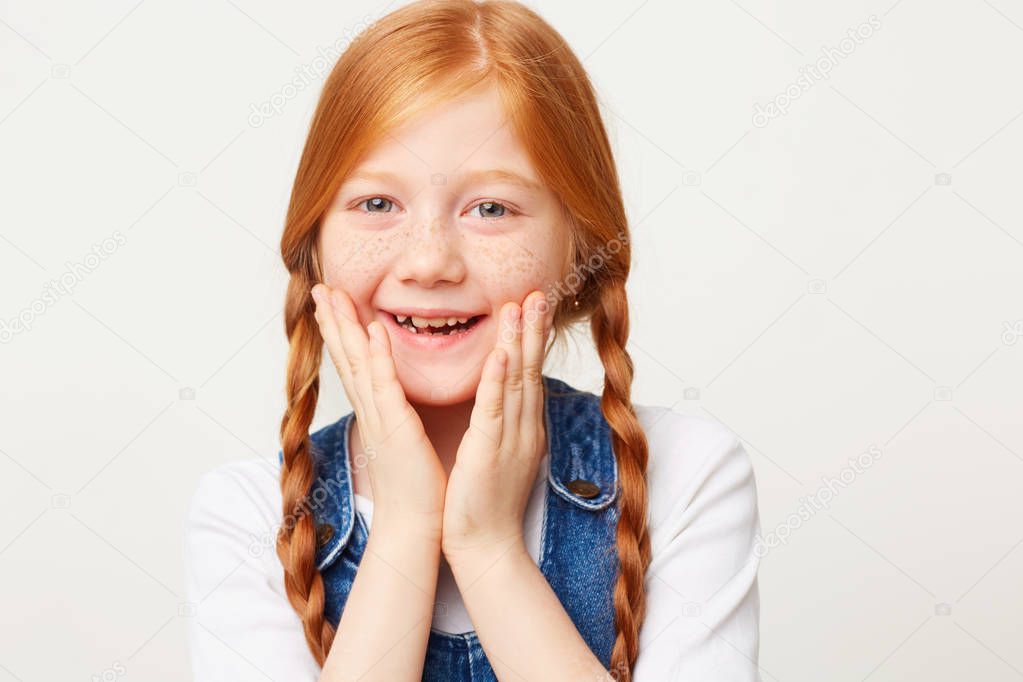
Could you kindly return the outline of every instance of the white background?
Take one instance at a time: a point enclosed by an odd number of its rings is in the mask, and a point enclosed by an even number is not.
[[[820,2],[630,0],[618,3],[550,1],[532,4],[568,39],[593,76],[614,142],[634,234],[634,271],[630,281],[636,402],[714,416],[740,435],[755,462],[764,532],[790,532],[763,560],[761,668],[764,680],[1023,680],[1023,397],[1023,209],[1018,196],[1023,174],[1023,8],[1009,0]],[[290,188],[320,81],[255,127],[249,115],[346,32],[382,14],[383,2],[147,1],[139,2],[0,2],[0,331],[0,498],[0,680],[188,679],[184,631],[192,606],[184,605],[181,529],[187,502],[199,474],[231,459],[276,456],[286,348],[281,313],[285,275],[277,249]],[[881,26],[790,102],[785,115],[754,125],[754,106],[771,101],[873,14]],[[809,518],[791,517],[854,457],[875,446],[881,455]],[[600,366],[583,345],[581,357],[547,369],[581,388],[600,391]],[[349,411],[336,376],[326,373],[315,429]],[[64,276],[74,281],[73,291],[45,300],[47,284]],[[119,234],[123,241],[94,263],[88,254]]]

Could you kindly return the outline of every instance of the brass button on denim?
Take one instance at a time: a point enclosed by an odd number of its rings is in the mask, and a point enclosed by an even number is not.
[[[333,535],[334,531],[334,527],[330,524],[322,524],[317,526],[317,546],[321,547],[327,543]]]
[[[601,489],[595,484],[589,481],[582,479],[575,479],[567,483],[568,490],[574,494],[584,498],[591,498],[597,496]]]

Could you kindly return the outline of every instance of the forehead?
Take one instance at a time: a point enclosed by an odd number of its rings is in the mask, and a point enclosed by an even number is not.
[[[388,133],[364,157],[356,170],[386,170],[417,175],[421,173],[468,173],[500,167],[539,183],[539,179],[505,112],[496,85],[469,90],[457,98],[439,103],[421,112]]]

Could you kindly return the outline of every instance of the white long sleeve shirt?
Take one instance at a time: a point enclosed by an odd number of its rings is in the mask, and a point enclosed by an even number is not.
[[[640,651],[633,670],[635,682],[758,682],[759,613],[757,537],[760,531],[755,480],[750,458],[735,434],[710,417],[684,415],[662,407],[633,406],[648,440],[648,528],[653,556],[646,575],[647,613],[640,631]],[[277,457],[272,463],[256,458],[225,463],[203,474],[192,497],[185,530],[187,595],[194,611],[188,622],[189,651],[196,682],[243,681],[315,682],[321,672],[306,644],[301,622],[286,597],[282,569],[274,548],[282,507]],[[449,607],[435,616],[431,627],[446,632],[463,632],[473,629],[448,566],[441,560],[436,599]],[[523,531],[527,548],[537,562],[548,460],[545,456],[525,514]],[[372,501],[356,494],[356,510],[369,528],[372,524]]]

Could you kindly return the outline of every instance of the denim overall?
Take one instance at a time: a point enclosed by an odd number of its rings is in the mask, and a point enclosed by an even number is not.
[[[613,591],[619,568],[616,540],[618,475],[608,425],[601,412],[599,396],[572,388],[564,382],[544,375],[544,415],[549,457],[538,565],[583,638],[598,659],[608,668],[615,637]],[[316,474],[308,499],[317,527],[316,563],[324,581],[326,597],[324,615],[336,628],[368,539],[367,525],[354,507],[347,431],[354,413],[350,413],[310,435]],[[474,630],[453,635],[430,628],[422,680],[433,682],[496,682],[496,677]]]

